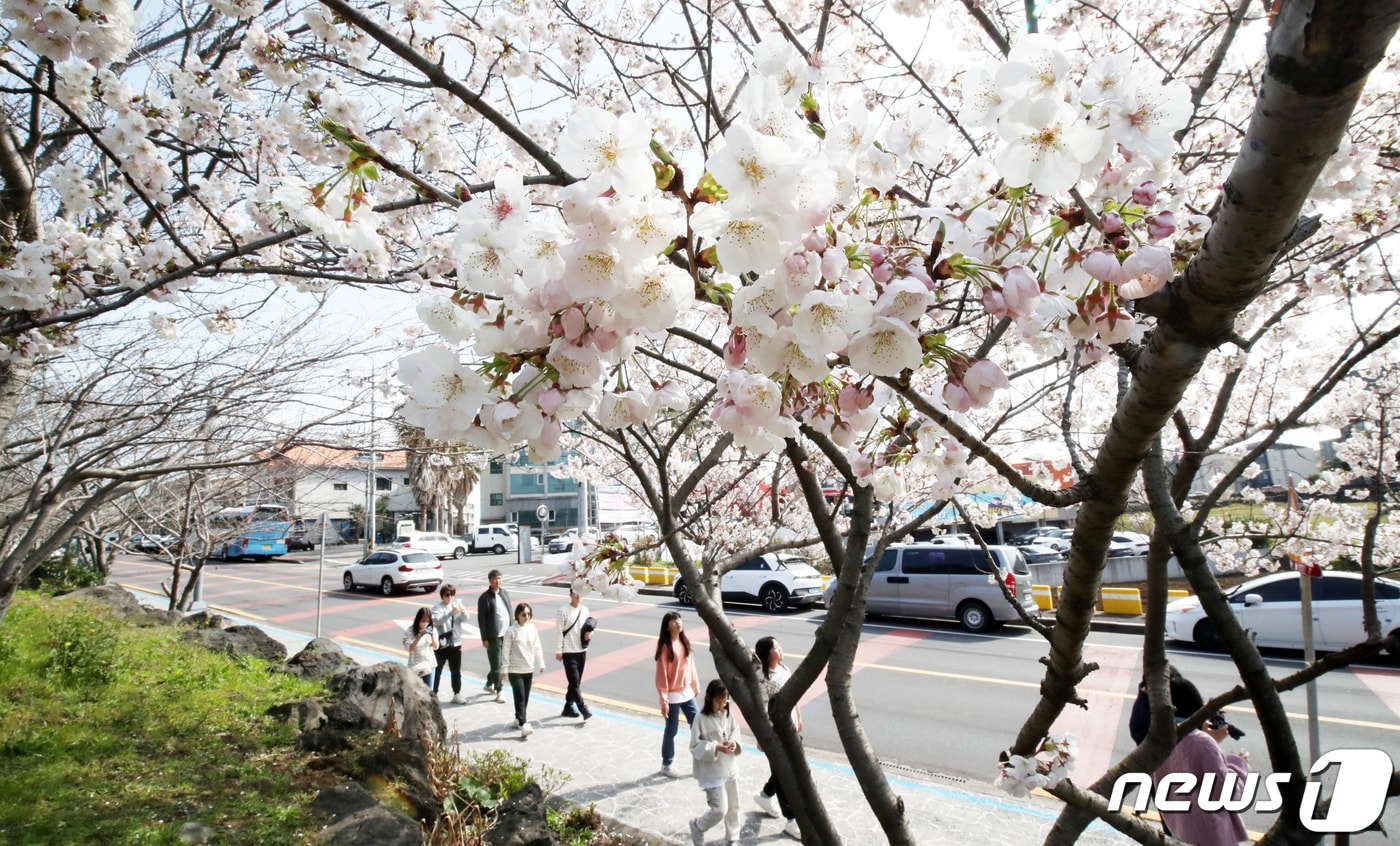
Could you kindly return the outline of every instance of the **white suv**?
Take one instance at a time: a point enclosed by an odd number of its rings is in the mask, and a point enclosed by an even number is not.
[[[447,558],[462,559],[467,553],[466,542],[442,533],[423,532],[397,536],[391,545],[393,548],[427,552],[439,558]]]
[[[742,564],[725,574],[721,581],[721,593],[723,602],[760,603],[766,610],[774,612],[794,607],[813,605],[821,599],[823,584],[821,574],[805,559],[795,555],[774,553],[765,553]],[[678,575],[673,586],[673,593],[677,600],[686,606],[694,603],[683,578]]]

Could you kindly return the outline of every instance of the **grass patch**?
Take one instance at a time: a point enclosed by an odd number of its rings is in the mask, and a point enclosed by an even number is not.
[[[236,660],[181,642],[182,626],[130,627],[97,604],[20,593],[0,626],[0,840],[4,844],[178,844],[180,825],[196,821],[215,830],[214,841],[228,846],[305,843],[323,821],[306,807],[326,776],[306,769],[294,742],[295,728],[262,715],[272,705],[323,693],[323,685],[268,671],[268,663],[253,659]]]

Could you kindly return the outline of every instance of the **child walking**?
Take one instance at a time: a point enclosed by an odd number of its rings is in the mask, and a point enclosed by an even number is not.
[[[431,689],[436,662],[434,650],[438,647],[438,640],[433,626],[429,608],[419,608],[411,625],[404,633],[403,643],[408,652],[407,664],[410,670],[421,678]]]
[[[506,633],[503,646],[507,667],[507,675],[512,691],[516,723],[522,738],[527,738],[534,730],[527,720],[527,711],[534,672],[545,672],[544,657],[538,632],[532,620],[534,612],[529,604],[523,602],[516,605],[513,623]]]
[[[708,807],[704,814],[690,821],[689,825],[693,846],[704,846],[704,832],[723,819],[728,846],[738,846],[740,830],[737,757],[741,752],[739,725],[729,709],[729,693],[721,680],[715,679],[708,684],[700,714],[692,724],[690,747],[693,759],[693,774],[705,794]]]

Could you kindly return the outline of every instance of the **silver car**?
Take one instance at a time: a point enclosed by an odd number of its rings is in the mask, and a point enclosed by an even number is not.
[[[981,546],[963,543],[914,543],[888,546],[876,569],[869,588],[867,613],[927,619],[956,619],[968,632],[985,632],[1002,623],[1021,620],[1014,606],[1004,598]],[[1009,546],[989,546],[990,553],[1019,606],[1033,617],[1039,614],[1030,582],[1030,570],[1020,550]],[[832,582],[826,589],[826,602],[829,608],[836,583]]]

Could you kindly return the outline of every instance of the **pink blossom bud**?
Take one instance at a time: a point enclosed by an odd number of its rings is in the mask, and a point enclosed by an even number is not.
[[[871,274],[873,279],[877,282],[881,284],[887,283],[893,278],[895,269],[893,264],[886,262],[882,262],[871,267]]]
[[[838,395],[837,402],[838,408],[843,416],[852,416],[871,405],[873,401],[873,387],[862,387],[852,384],[848,384],[842,388]]]
[[[1158,240],[1170,237],[1175,233],[1176,223],[1174,214],[1168,210],[1147,217],[1147,226],[1149,239]]]
[[[823,233],[812,231],[807,234],[803,239],[802,244],[805,249],[812,252],[821,253],[825,251],[828,245],[828,241],[826,237]]]
[[[1002,292],[993,288],[984,289],[981,300],[983,306],[990,315],[997,317],[1003,317],[1008,315],[1009,311],[1006,300]]]
[[[952,411],[961,413],[969,411],[973,404],[971,394],[959,383],[951,381],[945,385],[942,394],[944,401]]]
[[[1100,218],[1101,229],[1106,236],[1111,236],[1123,232],[1124,228],[1124,222],[1121,216],[1116,212],[1109,212],[1103,214]]]
[[[745,331],[741,328],[735,328],[724,348],[724,359],[726,366],[732,369],[738,369],[743,367],[746,360],[747,350],[747,340]]]
[[[794,275],[806,274],[808,266],[808,257],[803,253],[794,253],[787,256],[784,260],[784,267],[787,272]]]
[[[1022,315],[1030,313],[1034,308],[1041,294],[1040,283],[1036,276],[1025,266],[1017,265],[1006,270],[1003,275],[1003,295],[1009,311],[1014,315]]]
[[[565,397],[564,392],[557,387],[551,387],[540,394],[537,402],[542,413],[548,416],[553,416],[563,404]]]
[[[561,316],[561,323],[565,338],[574,342],[578,341],[587,327],[587,320],[582,310],[575,305]]]
[[[887,247],[878,244],[870,246],[869,251],[869,258],[873,264],[880,264],[887,260],[888,252]]]
[[[1135,328],[1134,320],[1130,315],[1118,309],[1114,309],[1107,312],[1101,319],[1096,322],[1095,328],[1099,337],[1105,344],[1113,345],[1130,339]]]
[[[1121,270],[1121,266],[1116,256],[1110,250],[1096,249],[1084,254],[1080,264],[1091,277],[1101,282],[1110,282],[1116,280]]]
[[[844,278],[849,268],[849,260],[843,251],[838,249],[829,249],[822,254],[821,267],[822,276],[828,280],[839,280]]]
[[[1151,206],[1155,201],[1158,194],[1158,189],[1154,181],[1148,180],[1135,187],[1132,193],[1132,198],[1135,203],[1145,206]]]

